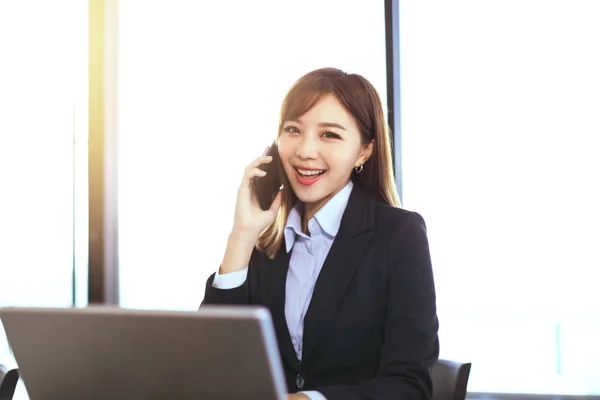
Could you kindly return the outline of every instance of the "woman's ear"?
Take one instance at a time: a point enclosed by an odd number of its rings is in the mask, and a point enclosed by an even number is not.
[[[357,165],[355,166],[360,166],[365,164],[371,157],[373,152],[374,146],[374,138],[373,140],[363,147],[363,148],[359,157],[357,161]]]

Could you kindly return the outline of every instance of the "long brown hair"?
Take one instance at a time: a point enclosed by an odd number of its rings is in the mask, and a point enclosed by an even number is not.
[[[313,108],[324,95],[333,94],[353,117],[360,131],[363,145],[367,145],[374,140],[373,152],[360,174],[352,173],[352,181],[363,188],[377,201],[392,206],[401,207],[395,183],[392,163],[390,134],[384,115],[382,104],[378,93],[368,80],[357,74],[349,74],[334,68],[324,68],[310,72],[297,80],[288,92],[282,104],[280,115],[278,138],[281,133],[284,122],[297,119]],[[273,259],[282,245],[287,218],[297,199],[285,177],[282,205],[274,222],[261,233],[257,242],[257,248],[265,252],[269,258]]]

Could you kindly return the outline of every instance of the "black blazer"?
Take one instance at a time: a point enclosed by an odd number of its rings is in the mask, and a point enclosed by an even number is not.
[[[286,277],[291,253],[286,253],[284,244],[273,261],[256,249],[251,256],[246,283],[237,288],[224,290],[212,287],[214,273],[208,280],[203,304],[252,304],[268,306],[272,315],[289,391],[318,390],[329,400],[348,399],[430,399],[432,395],[431,369],[438,357],[439,349],[435,291],[425,224],[421,216],[416,213],[377,203],[356,183],[341,221],[341,226],[316,282],[314,292],[304,322],[303,361],[298,361],[292,345],[284,313]]]

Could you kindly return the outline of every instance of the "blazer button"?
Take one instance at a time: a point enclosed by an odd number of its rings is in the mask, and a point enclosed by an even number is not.
[[[304,387],[305,381],[304,379],[299,373],[296,378],[296,380],[297,388],[301,390]]]

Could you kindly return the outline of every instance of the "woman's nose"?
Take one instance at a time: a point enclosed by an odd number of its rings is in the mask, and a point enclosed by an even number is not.
[[[313,138],[309,137],[309,135],[304,135],[298,143],[296,150],[296,156],[301,159],[314,159],[318,158],[318,145],[317,141]]]

